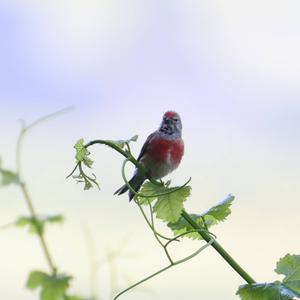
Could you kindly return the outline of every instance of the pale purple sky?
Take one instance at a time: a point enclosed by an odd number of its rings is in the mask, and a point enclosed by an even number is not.
[[[33,131],[24,144],[24,172],[41,211],[67,212],[68,218],[65,231],[49,232],[55,254],[62,265],[77,276],[77,289],[86,292],[88,288],[87,258],[81,234],[73,234],[74,230],[80,231],[82,223],[89,222],[99,243],[99,249],[131,232],[135,235],[129,247],[143,253],[143,245],[134,243],[140,239],[150,249],[143,258],[160,267],[161,253],[153,245],[150,235],[145,235],[137,211],[128,205],[126,198],[114,199],[111,194],[122,182],[119,172],[120,159],[113,161],[114,155],[102,149],[93,154],[96,160],[95,173],[100,173],[102,191],[82,192],[79,186],[63,179],[73,164],[73,143],[80,138],[125,138],[139,133],[140,139],[133,149],[137,153],[148,134],[156,129],[165,110],[174,109],[182,115],[186,152],[182,165],[172,176],[176,184],[192,176],[193,198],[187,205],[191,210],[204,211],[228,193],[237,195],[234,213],[219,232],[221,238],[235,255],[261,280],[272,278],[276,259],[288,252],[299,250],[299,242],[295,242],[292,235],[287,235],[285,246],[278,239],[278,235],[299,227],[299,191],[300,65],[300,1],[191,1],[137,1],[80,0],[76,1],[32,1],[2,0],[0,7],[0,152],[6,166],[14,167],[14,148],[19,126],[17,119],[24,118],[29,122],[43,115],[71,105],[75,108],[73,112],[45,124]],[[7,270],[7,286],[2,290],[7,299],[33,299],[30,292],[23,290],[23,282],[30,268],[44,267],[43,257],[35,257],[40,251],[37,244],[32,252],[33,239],[22,233],[8,231],[0,235],[0,245],[6,245],[0,258],[0,265]],[[243,283],[221,262],[216,260],[215,254],[210,252],[208,259],[200,258],[182,269],[208,282],[203,289],[203,298],[218,299],[237,299],[234,295],[236,287]],[[150,289],[160,291],[152,299],[181,298],[184,289],[170,291],[163,282],[176,284],[183,271],[177,270],[149,285]],[[0,210],[5,223],[26,212],[16,201],[6,201]],[[70,243],[80,244],[79,254],[82,258],[82,264],[67,252],[73,249],[66,241],[66,235],[71,236]],[[1,191],[0,199],[19,199],[20,195],[12,189]],[[199,299],[195,283],[191,277],[188,299]],[[8,258],[10,254],[21,268],[17,278]],[[200,276],[198,270],[208,270],[210,266],[217,268],[218,279],[211,273]],[[133,279],[152,270],[134,270]],[[212,287],[214,280],[224,280],[218,291]],[[24,247],[24,259],[16,255],[19,247]],[[140,293],[127,296],[131,299],[140,299]],[[249,255],[257,258],[257,265],[249,261]],[[125,269],[139,263],[138,258],[130,265],[124,264]],[[111,236],[102,228],[111,226]],[[125,232],[118,232],[121,225]],[[282,226],[277,228],[279,218]],[[111,216],[116,218],[112,225]]]

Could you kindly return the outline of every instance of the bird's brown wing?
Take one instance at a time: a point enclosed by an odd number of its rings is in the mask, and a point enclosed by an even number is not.
[[[147,151],[148,149],[148,145],[149,147],[150,142],[154,136],[155,136],[156,132],[153,132],[153,133],[149,135],[144,144],[137,159],[139,162],[140,160]]]

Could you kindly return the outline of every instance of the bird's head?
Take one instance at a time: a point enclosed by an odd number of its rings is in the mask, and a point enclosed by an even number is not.
[[[159,129],[160,132],[166,135],[173,136],[181,136],[182,126],[182,125],[180,117],[178,113],[173,111],[167,111],[163,116],[162,122]]]

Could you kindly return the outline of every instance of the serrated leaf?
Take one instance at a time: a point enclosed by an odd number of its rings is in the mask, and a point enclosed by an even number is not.
[[[158,199],[153,208],[153,210],[156,214],[157,218],[159,218],[167,222],[176,222],[180,217],[183,207],[183,203],[187,198],[190,194],[191,187],[187,186],[184,187],[171,193],[165,195],[159,196],[156,198]],[[165,188],[167,192],[168,191],[174,190],[176,188]]]
[[[139,193],[148,197],[139,197],[138,199],[139,203],[143,205],[147,205],[156,199],[158,197],[151,197],[149,196],[156,195],[166,192],[166,188],[162,185],[158,185],[154,184],[149,181],[148,181],[144,183]]]
[[[139,193],[149,197],[138,197],[139,204],[146,205],[156,199],[157,200],[152,210],[156,213],[157,218],[159,218],[167,222],[174,222],[179,219],[181,212],[183,208],[183,203],[187,198],[190,194],[191,188],[190,186],[176,187],[170,187],[162,185],[154,184],[150,182],[146,182],[143,186]]]
[[[20,182],[18,174],[12,171],[0,168],[0,186],[6,186],[12,184],[19,184]]]
[[[121,148],[124,148],[125,145],[131,142],[136,142],[138,138],[138,135],[136,135],[130,138],[131,139],[123,140],[110,140],[108,141],[116,145]]]
[[[276,282],[272,283],[268,283],[250,284],[244,285],[239,287],[239,289],[236,294],[240,296],[241,300],[274,300],[278,299],[279,300],[287,300],[298,299],[299,295],[279,282]]]
[[[87,167],[91,168],[93,163],[92,159],[88,157],[90,154],[90,153],[85,147],[84,141],[85,140],[81,139],[77,141],[74,147],[76,149],[76,153],[75,157],[78,164],[78,162],[83,162]]]
[[[67,289],[69,287],[69,283],[72,277],[62,274],[50,275],[40,271],[34,271],[30,273],[30,274],[26,284],[27,288],[31,289],[35,289],[39,287],[41,288],[40,296],[41,294],[40,300],[63,300]]]
[[[31,289],[35,289],[38,287],[43,285],[48,276],[46,273],[39,271],[32,271],[29,275],[26,285],[27,288]]]
[[[234,199],[234,196],[230,194],[221,202],[215,206],[214,206],[206,212],[200,215],[200,216],[204,218],[206,223],[209,225],[214,225],[220,222],[225,220],[226,218],[231,212],[230,206],[231,206]]]
[[[283,280],[284,285],[300,293],[300,255],[293,255],[287,254],[286,256],[282,258],[277,262],[277,266],[275,270],[278,274],[281,274],[286,276]]]
[[[213,225],[215,225],[220,222],[225,220],[227,216],[231,213],[230,207],[235,197],[229,194],[224,200],[217,205],[213,207],[206,212],[202,214],[190,214],[191,218],[201,227],[205,230]],[[203,238],[196,232],[189,232],[195,229],[182,217],[180,217],[177,222],[171,222],[167,225],[171,228],[175,235],[179,235],[188,232],[184,237],[201,240]]]

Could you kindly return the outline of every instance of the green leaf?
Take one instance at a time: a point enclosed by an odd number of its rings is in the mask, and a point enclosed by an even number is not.
[[[69,283],[72,277],[62,274],[50,275],[40,271],[34,271],[30,273],[30,274],[26,284],[27,288],[31,289],[35,289],[39,287],[41,289],[40,296],[41,294],[40,300],[63,300],[67,289],[69,287]],[[73,300],[75,299],[70,298]]]
[[[242,300],[273,300],[277,299],[284,300],[300,299],[300,255],[292,255],[288,254],[277,262],[277,266],[275,270],[278,274],[286,275],[282,283],[278,281],[271,283],[249,284],[241,286],[237,292]]]
[[[47,215],[45,216],[37,216],[36,218],[32,217],[22,216],[17,219],[15,223],[16,227],[23,227],[28,226],[29,230],[29,232],[35,234],[39,234],[44,232],[45,226],[48,223],[61,223],[64,221],[64,217],[61,215]]]
[[[157,200],[152,210],[156,213],[156,216],[164,221],[169,222],[175,222],[179,219],[181,212],[183,208],[183,203],[187,198],[190,194],[191,188],[190,186],[176,187],[170,187],[163,185],[154,184],[150,182],[146,182],[143,186],[139,193],[143,196],[138,197],[139,204],[146,205],[157,199]]]
[[[201,240],[202,238],[195,230],[184,218],[180,216],[180,217],[176,222],[172,222],[168,223],[168,227],[171,228],[171,229],[175,235],[180,235],[186,233],[184,236],[192,239],[197,239]],[[194,214],[190,214],[190,217],[201,227],[205,230],[204,224],[202,220],[199,216],[199,215]]]
[[[299,297],[299,294],[296,293],[279,282],[275,282],[273,283],[268,283],[250,284],[244,285],[239,287],[239,289],[236,294],[239,295],[242,300],[277,300],[275,299],[282,300],[291,300],[296,298],[294,297]]]
[[[180,217],[183,207],[183,203],[187,198],[190,194],[191,188],[190,186],[186,186],[180,189],[176,190],[175,189],[177,188],[165,188],[166,192],[170,192],[174,189],[174,192],[164,195],[156,197],[158,199],[153,208],[153,209],[156,214],[157,218],[159,218],[167,222],[176,222]]]
[[[99,185],[96,180],[96,176],[94,174],[90,175],[90,176],[85,173],[82,167],[82,166],[83,165],[78,163],[82,163],[88,167],[91,168],[93,163],[93,160],[89,157],[90,153],[86,148],[83,139],[79,139],[81,140],[78,140],[74,147],[76,150],[76,160],[77,164],[75,168],[72,172],[68,177],[72,175],[72,176],[77,182],[78,183],[84,183],[84,190],[86,190],[90,189],[93,185],[93,184],[97,186],[99,189]],[[78,168],[79,170],[79,174],[77,175],[73,175],[74,171]]]
[[[136,142],[138,138],[138,135],[136,135],[130,138],[131,139],[123,140],[115,140],[117,141],[110,140],[108,141],[116,145],[121,148],[124,148],[125,145],[130,143],[131,142]]]
[[[205,219],[205,223],[209,226],[214,225],[222,221],[226,220],[226,218],[231,212],[231,211],[230,207],[234,199],[234,195],[229,194],[223,201],[218,204],[219,205],[214,206],[206,212],[200,215],[202,217]]]
[[[224,200],[217,205],[213,207],[206,212],[202,214],[190,214],[191,218],[201,227],[205,230],[212,226],[220,222],[225,220],[227,216],[231,213],[230,207],[235,197],[229,194]],[[180,218],[175,222],[170,222],[168,225],[174,233],[176,235],[187,233],[184,237],[201,240],[202,238],[194,229],[184,218],[180,216]],[[195,232],[189,232],[193,231]]]
[[[32,223],[32,218],[28,217],[27,217],[21,216],[23,217],[19,217],[16,221],[16,223],[15,221],[16,226],[21,227],[28,225]]]
[[[76,156],[75,156],[77,163],[79,162],[83,162],[87,167],[91,168],[93,163],[92,159],[88,157],[90,154],[90,152],[85,148],[84,141],[85,140],[81,139],[77,141],[74,147],[76,150]]]
[[[20,182],[18,174],[12,171],[4,169],[0,167],[0,186],[6,186],[12,184],[19,184]]]
[[[151,183],[152,182],[148,181],[144,183],[139,193],[148,197],[139,197],[138,199],[139,203],[143,205],[147,205],[156,199],[158,198],[154,195],[157,195],[166,192],[166,190],[165,186]],[[150,197],[153,196],[155,197]]]
[[[23,227],[28,226],[29,230],[30,233],[34,234],[38,234],[43,233],[44,229],[44,224],[37,218],[21,216],[21,217],[18,218],[15,223],[17,227]]]
[[[72,277],[64,275],[60,274],[62,275],[56,275],[48,276],[47,280],[43,283],[43,286],[41,292],[41,300],[63,300],[65,292],[69,286],[69,282],[71,278]]]
[[[287,254],[287,255],[280,259],[275,270],[278,274],[286,275],[285,276],[283,280],[284,285],[300,293],[300,255],[293,255]]]
[[[46,273],[39,271],[32,271],[29,275],[26,285],[27,288],[31,289],[35,289],[40,286],[42,286],[47,279],[48,275]]]

